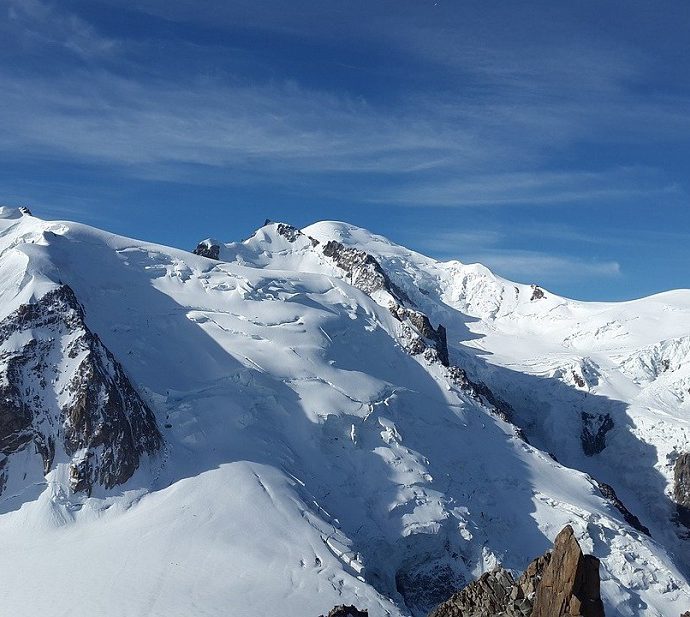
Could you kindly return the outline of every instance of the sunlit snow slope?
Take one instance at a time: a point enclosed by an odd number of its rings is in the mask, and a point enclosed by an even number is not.
[[[368,608],[371,615],[419,615],[497,562],[518,570],[544,551],[564,524],[571,522],[584,549],[602,558],[602,590],[609,615],[675,616],[690,607],[683,547],[667,493],[672,452],[689,448],[685,397],[674,398],[672,385],[689,375],[682,330],[690,321],[690,294],[680,292],[624,305],[587,305],[552,296],[531,300],[535,290],[499,279],[480,266],[435,262],[360,229],[339,223],[318,223],[302,231],[270,223],[245,242],[219,246],[219,260],[125,238],[74,223],[48,222],[4,208],[0,222],[0,320],[60,286],[69,286],[82,306],[85,322],[120,365],[155,417],[164,442],[123,485],[74,491],[67,459],[56,458],[45,475],[30,445],[10,455],[13,466],[26,465],[26,474],[0,495],[0,605],[11,615],[131,616],[317,616],[339,602]],[[483,397],[467,389],[431,346],[437,330],[425,333],[420,314],[446,327],[451,360],[511,404],[531,444]],[[582,411],[614,418],[602,451],[587,457],[581,445]],[[611,484],[625,504],[651,531],[653,539],[631,527],[594,481]],[[19,341],[8,335],[2,349],[9,354]]]

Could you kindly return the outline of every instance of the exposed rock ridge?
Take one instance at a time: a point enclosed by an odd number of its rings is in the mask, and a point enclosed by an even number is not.
[[[389,308],[392,315],[401,322],[408,322],[415,329],[419,336],[414,336],[410,330],[405,333],[410,342],[408,346],[408,351],[413,355],[426,352],[430,346],[436,351],[436,357],[444,366],[449,367],[449,358],[445,326],[440,325],[435,329],[426,315],[420,311],[414,309],[406,308],[398,304],[392,304]]]
[[[458,366],[454,365],[449,367],[449,377],[454,384],[458,386],[479,402],[490,408],[492,412],[506,422],[514,423],[514,410],[509,404],[494,394],[491,390],[485,383],[471,380],[464,369]],[[527,440],[521,428],[516,426],[518,436],[525,441]]]
[[[623,516],[625,521],[632,527],[644,534],[651,537],[651,534],[648,528],[642,524],[638,517],[628,510],[628,509],[618,497],[613,487],[603,482],[597,482],[597,486],[602,496],[608,500]]]
[[[532,294],[529,301],[534,301],[539,300],[545,298],[545,293],[543,289],[535,284],[531,284]]]
[[[504,421],[513,423],[513,411],[510,405],[498,397],[483,383],[470,380],[465,370],[450,363],[446,329],[441,323],[435,329],[426,314],[412,307],[414,304],[404,291],[394,284],[383,268],[374,257],[362,250],[346,246],[331,239],[323,248],[324,255],[333,258],[337,265],[347,272],[351,283],[369,295],[381,289],[388,291],[397,301],[389,306],[390,313],[404,325],[403,335],[407,339],[406,350],[413,355],[423,354],[428,363],[439,362],[449,370],[449,379],[474,398],[487,406]],[[527,441],[522,429],[516,426],[516,432],[521,439]]]
[[[64,285],[49,292],[36,302],[23,305],[0,322],[0,451],[4,456],[0,464],[0,492],[6,483],[11,469],[12,455],[33,445],[42,460],[44,473],[48,473],[55,464],[68,462],[70,488],[89,493],[96,484],[109,488],[127,481],[138,468],[142,456],[156,452],[163,443],[153,413],[137,394],[120,365],[96,335],[86,326],[83,310],[70,287]]]
[[[572,529],[568,524],[556,537],[553,550],[531,562],[521,577],[516,582],[510,572],[500,567],[484,574],[478,579],[437,607],[430,613],[431,617],[604,617],[604,611],[600,596],[599,561],[592,555],[583,555]]]
[[[484,383],[470,380],[465,370],[450,363],[446,329],[441,323],[435,329],[426,314],[412,307],[414,304],[404,291],[394,284],[377,260],[369,254],[359,249],[345,246],[341,243],[332,239],[323,246],[323,254],[333,259],[340,268],[346,271],[351,284],[370,295],[379,290],[386,290],[397,301],[389,305],[390,313],[404,325],[403,335],[407,342],[405,347],[411,355],[422,355],[430,363],[439,362],[449,370],[449,379],[474,398],[483,403],[506,422],[513,423],[513,411],[510,405],[496,396]],[[522,439],[527,441],[522,429],[516,426],[516,433]]]
[[[297,228],[287,223],[276,223],[276,230],[278,234],[286,238],[289,242],[294,243],[301,237],[308,237],[313,247],[317,246],[319,243],[316,239],[309,237]]]
[[[331,240],[323,246],[323,254],[333,260],[337,266],[345,271],[351,285],[370,295],[380,290],[385,290],[400,304],[412,304],[406,293],[393,283],[375,258],[365,251],[352,247],[346,247],[338,241]]]
[[[680,455],[676,460],[674,467],[674,480],[673,495],[677,508],[679,522],[690,529],[690,451]]]
[[[368,617],[368,610],[359,610],[354,606],[339,605],[335,607],[329,612],[327,616],[322,615],[319,617]]]
[[[193,251],[194,254],[215,260],[219,260],[220,254],[220,244],[210,239],[208,239],[199,243]]]

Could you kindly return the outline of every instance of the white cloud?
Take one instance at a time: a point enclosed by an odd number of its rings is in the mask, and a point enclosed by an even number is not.
[[[292,83],[226,86],[200,81],[182,86],[165,82],[141,82],[100,72],[74,74],[66,78],[44,78],[22,79],[0,75],[0,85],[4,98],[0,121],[6,129],[1,139],[0,148],[42,155],[84,159],[89,162],[130,166],[133,172],[140,165],[184,164],[253,169],[262,176],[271,169],[304,173],[349,172],[405,173],[417,170],[458,165],[463,161],[479,162],[493,153],[490,144],[481,149],[463,129],[447,132],[440,118],[418,119],[403,109],[387,115],[365,103],[299,87]]]
[[[510,250],[510,246],[546,240],[552,243],[557,242],[562,246],[566,244],[572,249],[582,253],[594,247],[656,247],[667,242],[690,242],[690,233],[681,231],[677,232],[647,229],[641,237],[639,229],[628,229],[623,221],[612,230],[609,226],[593,229],[591,225],[578,226],[540,222],[532,219],[525,220],[521,223],[501,224],[500,219],[495,219],[491,225],[487,226],[476,220],[467,221],[463,219],[463,231],[427,228],[422,231],[410,230],[405,235],[405,241],[423,251],[428,251],[441,258],[448,259],[458,258],[462,260],[479,253],[486,254],[494,250]]]
[[[109,62],[85,62],[59,74],[36,70],[32,77],[8,69],[0,73],[3,104],[0,110],[0,151],[8,156],[56,159],[117,168],[117,172],[139,177],[192,182],[277,182],[328,190],[328,179],[339,174],[338,189],[344,199],[408,205],[468,206],[526,204],[570,204],[644,196],[666,198],[681,192],[677,186],[644,170],[609,169],[598,173],[543,171],[554,152],[582,140],[654,140],[689,134],[690,123],[679,100],[653,100],[635,95],[628,86],[651,69],[648,59],[624,49],[604,49],[579,43],[552,46],[547,54],[540,40],[516,50],[495,40],[485,41],[465,28],[459,32],[405,19],[382,8],[370,10],[364,1],[340,10],[336,4],[301,6],[285,18],[281,3],[269,2],[256,9],[254,3],[242,1],[199,12],[193,2],[167,3],[151,0],[141,5],[153,13],[183,21],[213,17],[215,28],[229,27],[245,16],[253,28],[281,29],[282,34],[313,29],[311,20],[328,20],[336,9],[342,11],[343,29],[333,35],[382,41],[414,61],[434,64],[446,86],[441,90],[414,88],[381,104],[288,81],[244,81],[239,74],[214,78],[196,75],[182,82],[171,73],[152,77],[146,67],[146,53],[128,55],[129,43],[104,38],[86,21],[42,0],[9,0],[14,27],[25,37],[56,43],[88,60],[108,55]],[[216,50],[197,45],[197,52],[213,69]],[[377,177],[386,190],[373,191],[362,176]],[[107,69],[110,61],[128,69],[126,78]],[[368,13],[370,21],[357,18]]]
[[[496,205],[547,205],[620,200],[641,196],[656,197],[682,195],[682,189],[678,185],[666,183],[654,170],[642,168],[615,168],[598,172],[571,171],[567,172],[555,172],[538,170],[522,172],[478,174],[468,178],[458,178],[428,182],[420,182],[382,193],[371,200],[414,206],[427,205],[452,207]]]
[[[519,250],[501,250],[497,249],[470,254],[465,258],[469,262],[480,262],[499,274],[511,279],[527,282],[539,282],[547,280],[561,280],[565,278],[579,280],[588,280],[594,278],[609,278],[621,276],[620,264],[616,261],[585,260],[578,257],[555,255],[537,251]]]
[[[116,45],[115,41],[99,34],[90,24],[74,14],[56,9],[51,5],[41,0],[7,0],[6,4],[10,27],[19,40],[30,45],[57,44],[84,58],[91,58],[111,51]]]
[[[606,279],[621,276],[621,269],[617,260],[592,258],[588,259],[573,255],[546,251],[511,248],[507,245],[517,242],[522,243],[531,238],[541,238],[547,236],[552,240],[564,240],[576,243],[596,244],[606,242],[610,244],[623,240],[623,236],[612,238],[588,234],[568,226],[527,222],[522,225],[511,224],[509,230],[501,227],[487,228],[473,228],[469,226],[462,231],[425,230],[421,233],[416,231],[407,234],[407,242],[439,259],[457,259],[465,263],[481,263],[497,273],[510,279],[525,282],[557,282],[566,277],[572,280]],[[586,250],[579,250],[579,255],[586,254]]]

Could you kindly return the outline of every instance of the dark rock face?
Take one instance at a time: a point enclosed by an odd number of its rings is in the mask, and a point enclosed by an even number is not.
[[[513,421],[514,412],[511,406],[494,394],[488,386],[482,382],[470,380],[465,370],[457,366],[451,366],[449,369],[449,376],[452,382],[468,393],[475,399],[489,407],[494,413],[504,421],[512,423]],[[521,433],[519,428],[520,436],[523,440],[527,441],[525,437]]]
[[[599,560],[593,556],[583,554],[575,537],[572,527],[568,525],[557,536],[549,563],[545,568],[535,596],[532,617],[557,617],[566,616],[603,617],[604,611],[600,595]]]
[[[387,290],[398,302],[389,307],[392,315],[402,323],[408,323],[405,347],[410,354],[415,355],[423,354],[429,362],[439,361],[443,366],[448,367],[450,379],[477,400],[486,404],[503,420],[512,423],[514,414],[510,405],[496,396],[484,383],[471,381],[463,369],[450,364],[446,329],[441,323],[434,329],[427,315],[420,311],[409,307],[413,304],[405,292],[393,283],[375,258],[367,253],[332,240],[323,246],[323,254],[333,259],[339,267],[346,271],[349,278],[349,282],[369,295],[378,290]],[[516,427],[517,435],[526,442],[527,440],[521,429]]]
[[[291,225],[284,223],[278,223],[276,229],[278,234],[286,238],[289,242],[294,243],[299,237],[307,237],[313,247],[319,246],[319,241],[310,236],[306,236],[301,230]]]
[[[0,491],[7,481],[12,455],[33,445],[42,460],[44,473],[49,472],[55,463],[68,463],[71,489],[89,493],[95,484],[109,488],[127,481],[136,470],[143,455],[155,453],[163,443],[151,411],[133,388],[122,368],[102,342],[86,325],[83,311],[70,287],[62,286],[46,294],[37,302],[23,305],[0,323],[0,451],[4,456],[0,466]]]
[[[510,572],[500,567],[486,573],[431,612],[430,617],[603,617],[604,613],[600,595],[599,562],[594,556],[583,555],[571,528],[568,524],[557,536],[552,551],[532,561],[518,581],[514,580]]]
[[[291,225],[283,223],[278,223],[276,228],[278,234],[283,236],[291,242],[295,242],[299,236],[303,235],[301,231],[295,227]]]
[[[329,612],[327,616],[322,615],[319,617],[368,617],[368,610],[359,610],[353,606],[340,605],[335,607]]]
[[[533,284],[531,287],[532,289],[532,294],[530,300],[531,301],[533,301],[545,298],[545,294],[543,289],[542,289],[538,286]]]
[[[690,528],[690,451],[680,455],[677,459],[674,466],[674,485],[673,496],[677,506],[679,521],[685,526]]]
[[[445,366],[449,366],[449,358],[446,333],[446,329],[443,325],[439,325],[435,330],[428,317],[422,312],[412,309],[406,308],[400,305],[391,305],[390,310],[394,317],[402,322],[408,321],[425,341],[419,341],[410,336],[412,344],[410,351],[414,356],[418,353],[423,353],[428,347],[427,340],[436,352],[439,361]]]
[[[582,424],[581,441],[583,452],[588,456],[592,456],[603,451],[606,446],[606,434],[614,427],[614,423],[609,414],[593,414],[583,411],[581,414]]]
[[[545,570],[551,559],[551,553],[547,553],[531,562],[521,577],[516,581],[508,570],[499,567],[489,572],[484,573],[481,577],[440,605],[431,613],[429,617],[491,617],[500,615],[507,617],[526,617],[531,615],[536,591]]]
[[[323,248],[323,254],[333,260],[339,268],[345,270],[349,283],[369,295],[380,290],[386,290],[401,303],[411,303],[405,292],[393,283],[375,258],[364,251],[351,247],[346,247],[341,243],[331,239]]]
[[[32,216],[32,212],[31,211],[28,207],[24,206],[20,206],[22,207],[19,207],[19,212],[24,215],[31,216]]]
[[[610,502],[623,516],[625,521],[632,527],[644,534],[651,537],[649,529],[641,523],[638,517],[631,513],[618,497],[612,486],[602,482],[597,482],[597,485],[602,496]]]
[[[521,617],[530,615],[532,608],[532,604],[521,581],[517,583],[510,572],[500,567],[485,573],[481,577],[453,596],[430,613],[430,617],[487,617],[497,615],[503,615],[507,617]]]
[[[219,245],[208,240],[200,242],[194,250],[193,253],[200,256],[215,260],[219,260],[220,252],[220,247]]]

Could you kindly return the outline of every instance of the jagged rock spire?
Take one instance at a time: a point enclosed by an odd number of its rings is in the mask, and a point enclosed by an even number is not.
[[[674,466],[674,499],[677,505],[678,514],[680,522],[687,527],[690,527],[690,451],[680,455],[677,459]]]
[[[368,610],[362,610],[364,611],[359,610],[354,606],[339,605],[334,608],[329,612],[327,616],[320,616],[323,617],[368,617]]]
[[[507,617],[605,617],[600,594],[599,561],[595,556],[583,554],[571,526],[567,525],[556,537],[553,550],[534,560],[516,582],[509,571],[499,567],[485,574],[432,611],[429,617],[491,617],[499,615]]]

